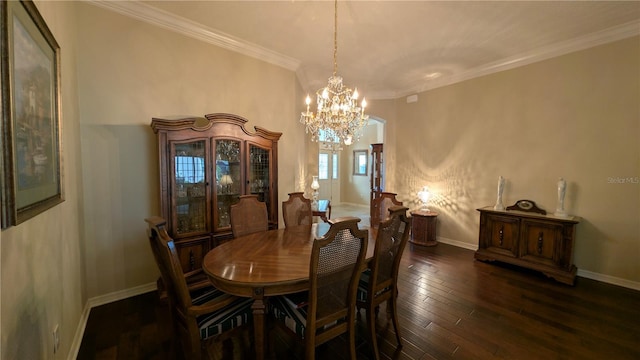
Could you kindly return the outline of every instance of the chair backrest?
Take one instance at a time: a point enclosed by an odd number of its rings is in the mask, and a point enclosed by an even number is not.
[[[234,238],[253,233],[268,230],[268,217],[266,205],[265,203],[258,200],[257,195],[242,195],[238,203],[231,205],[230,212],[230,219],[232,231]]]
[[[355,298],[360,274],[363,268],[368,240],[368,231],[358,229],[359,218],[351,217],[346,217],[333,220],[327,233],[321,238],[315,240],[312,249],[310,265],[310,281],[309,302],[307,314],[306,337],[310,339],[315,338],[316,345],[347,331],[353,326],[355,319]],[[318,334],[317,329],[322,329],[326,326],[330,326],[338,320],[338,324]],[[347,318],[345,323],[339,321],[343,318]]]
[[[388,210],[393,206],[401,206],[404,204],[396,199],[397,194],[388,192],[381,192],[376,199],[370,206],[374,207],[373,212],[372,210],[373,215],[371,219],[371,226],[376,227],[389,216]]]
[[[400,206],[391,206],[388,210],[390,216],[379,224],[373,258],[369,266],[371,270],[368,294],[376,294],[381,290],[389,287],[395,284],[398,275],[400,260],[409,237],[410,225],[411,219],[406,216],[408,208]]]
[[[310,199],[304,197],[304,192],[294,192],[288,194],[290,198],[282,203],[282,210],[285,227],[301,225],[310,225],[312,222],[312,211]]]
[[[168,234],[166,228],[166,220],[159,217],[152,217],[144,220],[148,223],[148,232],[151,248],[157,264],[160,270],[162,280],[167,289],[167,294],[172,305],[184,313],[188,307],[192,305],[191,297],[188,288],[173,239]]]

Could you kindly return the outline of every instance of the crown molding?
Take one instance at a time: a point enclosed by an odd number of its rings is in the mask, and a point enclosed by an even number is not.
[[[137,1],[118,1],[86,0],[91,4],[161,27],[214,45],[258,59],[284,68],[295,72],[300,66],[300,61],[298,60],[235,37],[225,33],[206,27],[201,24]]]
[[[640,35],[640,21],[633,21],[624,24],[580,37],[554,44],[494,62],[457,74],[440,78],[418,82],[404,91],[396,92],[393,98],[398,98],[417,93],[430,90],[479,77],[515,68],[597,46],[631,37]],[[391,92],[382,94],[372,94],[375,95],[391,96]],[[377,99],[388,99],[388,97],[377,97]],[[369,98],[373,98],[370,93]]]

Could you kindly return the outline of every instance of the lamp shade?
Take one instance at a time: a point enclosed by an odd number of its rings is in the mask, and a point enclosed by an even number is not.
[[[318,190],[320,186],[318,181],[318,177],[317,176],[313,176],[313,180],[311,184],[311,188],[314,190]]]
[[[427,205],[431,195],[427,186],[424,186],[417,194],[422,204],[422,206],[423,210],[427,210],[428,211]]]
[[[224,174],[220,179],[220,184],[225,185],[229,185],[233,184],[233,180],[231,176],[228,174]]]

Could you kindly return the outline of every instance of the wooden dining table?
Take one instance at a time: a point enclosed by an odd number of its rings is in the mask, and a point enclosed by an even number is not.
[[[323,236],[328,230],[331,224],[323,223],[313,224],[258,232],[233,239],[214,248],[206,254],[203,263],[203,269],[215,287],[223,291],[240,297],[250,297],[254,299],[252,307],[256,358],[261,360],[265,358],[266,338],[266,299],[271,296],[294,293],[309,289],[309,279],[310,257],[314,239]],[[371,260],[376,242],[374,231],[369,230],[366,260]]]
[[[319,216],[325,223],[329,220],[331,213],[331,207],[330,200],[318,200],[318,204],[316,208],[312,208],[312,215],[315,216]]]

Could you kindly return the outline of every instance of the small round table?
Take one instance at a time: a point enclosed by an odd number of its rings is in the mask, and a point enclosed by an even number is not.
[[[436,237],[436,225],[438,213],[426,210],[415,210],[410,212],[412,217],[411,236],[409,242],[415,245],[424,246],[434,246],[438,244]]]

